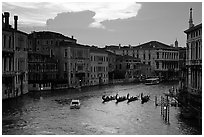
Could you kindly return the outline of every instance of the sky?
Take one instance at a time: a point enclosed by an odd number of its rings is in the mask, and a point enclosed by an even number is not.
[[[189,13],[191,7],[193,10],[193,23],[196,25],[202,23],[202,2],[137,2],[134,0],[125,0],[127,1],[95,2],[91,1],[75,2],[63,2],[59,1],[55,2],[54,1],[48,2],[2,2],[2,12],[10,12],[10,24],[13,24],[13,16],[18,15],[18,29],[29,34],[33,31],[52,31],[57,32],[69,37],[74,36],[78,43],[86,45],[94,45],[99,47],[103,47],[106,45],[130,45],[134,46],[151,41],[158,41],[168,45],[173,44],[177,38],[180,47],[184,47],[186,42],[186,37],[184,30],[188,29]]]

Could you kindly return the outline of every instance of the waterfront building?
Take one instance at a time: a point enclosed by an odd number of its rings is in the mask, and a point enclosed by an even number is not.
[[[89,54],[90,56],[89,50],[89,46],[87,46],[71,42],[65,41],[61,41],[59,45],[60,46],[55,48],[58,48],[55,50],[57,55],[60,62],[59,69],[60,74],[59,72],[60,77],[63,77],[66,81],[67,84],[68,82],[68,87],[89,86]]]
[[[179,67],[179,57],[178,48],[170,46],[160,42],[156,41],[151,41],[137,46],[133,46],[129,45],[130,46],[125,46],[121,47],[120,43],[119,46],[115,46],[111,45],[112,46],[106,46],[106,48],[107,50],[119,55],[128,55],[133,57],[140,58],[142,63],[145,64],[152,66],[157,76],[161,77],[165,77],[169,79],[177,76],[178,75]]]
[[[35,31],[30,34],[29,35],[29,44],[28,57],[29,77],[29,89],[32,90],[41,90],[50,89],[54,86],[55,87],[59,84],[67,84],[67,78],[61,77],[62,72],[61,71],[61,67],[63,63],[64,65],[64,60],[58,60],[62,58],[58,58],[58,54],[56,50],[60,45],[59,43],[62,41],[73,42],[71,43],[76,43],[76,39],[65,36],[59,33],[48,31],[43,31],[35,32]]]
[[[116,58],[116,67],[114,75],[115,80],[116,79],[122,79],[131,80],[129,81],[133,80],[141,75],[140,72],[140,60],[141,59],[130,56],[126,55],[122,56],[123,55],[117,55]]]
[[[178,47],[179,55],[179,86],[180,88],[184,88],[184,86],[188,83],[185,83],[186,79],[187,68],[186,67],[186,47]]]
[[[93,46],[91,47],[90,48],[90,71],[89,84],[92,85],[99,85],[108,84],[109,80],[108,75],[109,70],[108,72],[108,64],[109,66],[108,61],[108,53],[104,50]]]
[[[109,83],[113,83],[114,79],[114,72],[116,68],[116,54],[113,53],[109,51],[105,51],[108,53],[108,75]],[[105,50],[104,47],[103,50]]]
[[[191,7],[190,12],[189,27],[188,29],[184,31],[187,36],[186,47],[187,47],[186,58],[187,75],[186,80],[186,85],[188,96],[187,95],[189,102],[187,103],[192,103],[190,104],[201,109],[202,101],[202,23],[195,26],[194,27],[192,16],[192,9]]]
[[[4,12],[4,14],[2,14],[2,99],[6,99],[15,97],[19,96],[28,92],[28,76],[27,57],[28,37],[26,33],[23,32],[18,30],[17,26],[18,26],[17,22],[18,18],[18,16],[14,16],[14,29],[9,23],[9,16],[10,16],[9,12]]]

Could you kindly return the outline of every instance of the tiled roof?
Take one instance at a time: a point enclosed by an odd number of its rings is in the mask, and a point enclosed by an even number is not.
[[[93,53],[102,53],[109,54],[105,51],[107,50],[104,50],[104,49],[93,46],[91,47],[90,48],[90,52]]]
[[[29,35],[31,38],[35,33],[36,35],[36,37],[40,39],[51,39],[56,38],[67,39],[71,40],[76,41],[76,39],[73,39],[67,36],[65,36],[62,34],[55,32],[47,31],[43,31],[35,32],[35,31],[30,34]]]
[[[91,48],[89,46],[76,43],[65,41],[61,41],[60,44],[60,46],[72,47],[77,48]]]
[[[172,50],[176,48],[174,47],[172,47],[163,43],[156,41],[151,41],[143,44],[141,44],[137,46],[130,46],[132,47],[128,46],[121,46],[119,49],[119,46],[109,45],[111,46],[107,46],[104,48],[108,50],[108,49],[112,50],[116,49],[114,50],[123,49],[172,49]]]
[[[146,43],[145,43],[138,46],[135,46],[132,48],[137,49],[175,49],[175,47],[172,47],[163,43],[156,41],[151,41]]]

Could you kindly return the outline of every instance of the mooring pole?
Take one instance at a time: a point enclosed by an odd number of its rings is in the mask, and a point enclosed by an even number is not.
[[[161,117],[163,115],[162,110],[163,104],[162,99],[162,95],[161,98]]]
[[[157,96],[155,96],[155,106],[157,106]]]

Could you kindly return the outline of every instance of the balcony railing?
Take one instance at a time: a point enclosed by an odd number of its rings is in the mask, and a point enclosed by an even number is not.
[[[2,51],[5,52],[14,52],[14,49],[10,48],[2,48]]]
[[[2,72],[3,76],[8,76],[15,75],[17,73],[14,71],[4,71]]]
[[[190,60],[190,65],[202,65],[202,60]]]
[[[189,93],[193,95],[202,96],[202,90],[193,88],[192,87],[190,88],[189,86],[188,91]]]

